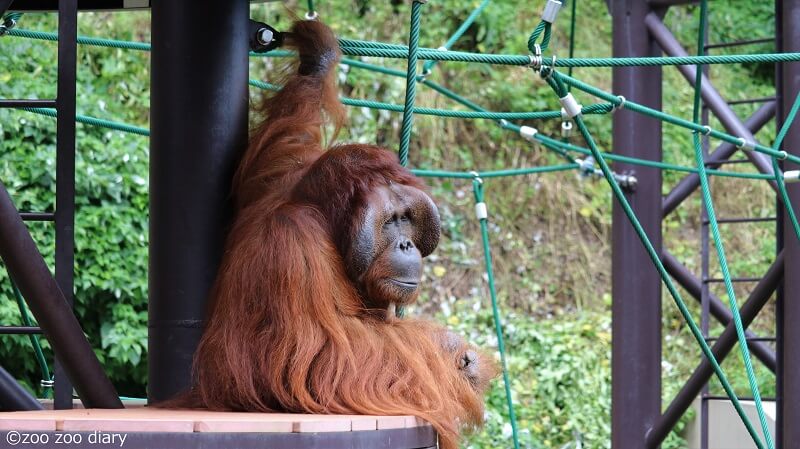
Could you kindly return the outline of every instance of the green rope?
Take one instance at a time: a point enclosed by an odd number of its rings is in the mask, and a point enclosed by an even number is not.
[[[45,359],[38,335],[31,334],[28,336],[34,351],[36,360],[41,372],[41,379],[48,382],[52,380],[46,359]],[[12,279],[11,283],[13,292],[17,306],[20,312],[22,322],[25,326],[32,327],[33,323],[31,319],[24,299],[16,284]],[[52,387],[48,386],[44,386],[45,397]],[[6,272],[10,280],[10,273]]]
[[[498,347],[500,355],[502,372],[504,383],[505,392],[514,445],[514,449],[519,449],[519,442],[516,417],[513,401],[506,357],[506,351],[504,341],[502,326],[502,321],[499,310],[494,279],[491,253],[489,241],[488,226],[488,218],[484,216],[478,216],[480,225],[485,265],[490,293],[495,330],[498,341]],[[483,190],[483,181],[478,177],[473,178],[473,191],[477,210],[479,204],[485,205]]]
[[[535,47],[537,43],[538,38],[542,35],[542,41],[539,48],[543,51],[547,49],[551,36],[551,32],[552,24],[543,20],[541,20],[530,36],[528,42],[528,47],[532,54],[536,52]]]
[[[750,388],[766,443],[767,449],[773,449],[774,446],[763,408],[759,389],[753,368],[747,340],[738,305],[718,224],[714,207],[713,198],[711,194],[699,132],[693,131],[694,153],[700,181],[702,197],[714,243],[729,303]],[[693,121],[696,125],[700,123],[701,97],[701,88],[703,73],[702,65],[697,64],[694,88]],[[707,21],[707,0],[702,0],[700,7],[700,22],[697,41],[698,55],[702,55],[704,50]],[[782,177],[781,173],[777,170],[776,177]],[[752,435],[755,440],[756,435]]]
[[[134,42],[108,39],[104,39],[82,36],[78,36],[77,41],[78,44],[84,45],[142,51],[151,51],[151,46],[149,43],[141,42]],[[19,37],[56,42],[58,41],[58,35],[55,33],[18,29],[13,29],[8,32],[9,36]]]
[[[757,54],[702,56],[625,58],[565,58],[556,60],[556,67],[624,67],[647,66],[665,66],[703,64],[731,64],[791,62],[800,61],[800,53],[780,53],[778,54]],[[451,51],[441,51],[434,49],[422,48],[419,52],[419,59],[426,60],[479,63],[503,65],[529,66],[531,61],[528,55],[489,54]],[[381,46],[342,46],[342,52],[349,56],[360,56],[402,59],[406,57],[407,49],[401,46],[392,46],[396,48],[385,48]],[[545,58],[543,65],[548,66],[553,63]]]
[[[483,0],[478,7],[474,9],[464,22],[460,26],[451,36],[442,47],[448,50],[461,38],[466,31],[475,21],[491,0]],[[429,60],[423,64],[422,76],[426,76],[430,74],[437,62]]]
[[[524,113],[495,113],[488,111],[473,103],[432,82],[425,80],[423,84],[429,85],[449,97],[477,111],[451,111],[426,108],[413,108],[415,113],[426,115],[466,118],[505,119],[518,118],[535,119],[556,118],[560,117],[560,111],[551,111]],[[148,129],[79,114],[76,118],[78,122],[91,126],[96,126],[142,136],[149,136]],[[607,160],[616,161],[686,173],[698,173],[696,168],[606,153],[602,153]],[[535,137],[543,146],[565,158],[571,164],[575,160],[564,152],[571,151],[586,155],[592,155],[590,150],[553,139],[538,132]],[[341,99],[344,104],[355,107],[364,107],[401,112],[404,108],[400,105],[345,98]],[[706,170],[710,175],[743,179],[774,180],[773,175],[731,172],[719,170]],[[608,104],[598,103],[582,108],[583,114],[598,114],[612,107]],[[273,84],[251,79],[248,84],[261,89],[276,91],[281,88]],[[43,108],[19,108],[26,111],[56,118],[55,109]],[[500,124],[503,128],[518,134],[521,127],[510,123],[504,122]],[[492,177],[487,175],[482,177]]]
[[[705,65],[728,64],[763,63],[790,62],[800,60],[800,53],[766,53],[764,54],[754,54],[702,56],[656,57],[605,58],[573,58],[557,59],[555,67],[622,67],[645,66],[662,66],[693,65],[700,64]],[[550,65],[552,61],[544,60],[544,66]],[[420,57],[429,57],[426,53]]]
[[[440,110],[428,108],[413,108],[414,113],[451,117],[496,119],[519,118],[540,119],[561,117],[561,111],[550,111],[526,113],[493,113],[436,84],[425,80],[423,84],[429,85],[450,98],[455,100],[476,111],[474,112]],[[618,155],[611,153],[602,153],[605,159],[673,171],[689,173],[698,173],[696,168]],[[586,155],[592,155],[590,150],[553,139],[538,132],[534,137],[545,147],[563,157],[570,163],[574,163],[574,159],[566,154],[564,150],[572,151]],[[398,112],[403,111],[403,106],[399,105],[346,98],[341,98],[343,103],[350,106],[380,109]],[[706,170],[710,175],[743,179],[764,180],[774,180],[772,175],[756,173],[743,173],[718,170]],[[582,114],[601,114],[614,108],[611,104],[597,103],[582,108]],[[275,91],[281,87],[265,82],[251,79],[250,84],[255,87]],[[518,135],[521,127],[507,122],[502,122],[501,127]]]
[[[477,176],[481,178],[489,178],[515,176],[534,174],[548,173],[572,170],[580,168],[579,164],[574,163],[568,164],[527,168],[512,169],[481,172],[462,172],[435,170],[413,169],[410,171],[417,176],[422,177],[444,178],[463,179],[473,179]]]
[[[401,139],[399,151],[399,155],[400,163],[404,166],[408,166],[408,156],[411,136],[413,125],[413,112],[415,97],[417,80],[416,79],[421,13],[423,2],[419,0],[413,0],[412,5],[409,41],[409,48],[407,54],[407,78],[405,101],[401,132]]]
[[[665,170],[689,173],[698,173],[697,168],[641,159],[609,153],[602,153],[607,160],[624,162],[637,165],[657,168]],[[96,126],[123,132],[144,136],[149,136],[149,130],[122,123],[114,122],[80,114],[75,118],[79,122],[91,126]],[[570,163],[574,163],[574,159],[565,152],[571,151],[586,155],[592,155],[590,150],[556,140],[538,133],[534,137],[546,148],[557,153]],[[706,170],[709,175],[744,179],[765,180],[775,180],[772,175],[753,173],[744,173],[716,170]],[[402,111],[402,106],[368,101],[343,98],[343,103],[350,106],[359,107],[373,107],[398,112]],[[19,108],[23,110],[56,118],[55,110],[44,108]],[[256,80],[249,80],[250,85],[263,89],[276,91],[280,87],[275,85]],[[437,115],[439,110],[430,110],[426,108],[414,108],[415,113]],[[510,123],[503,123],[501,127],[518,134],[520,127]],[[540,113],[522,113],[526,114],[543,114],[542,118],[555,117],[555,112],[542,112]],[[513,173],[515,170],[502,170],[503,173]],[[497,114],[501,115],[506,113],[492,113],[487,119]],[[468,178],[472,176],[464,173],[464,177]],[[493,177],[484,173],[483,177]],[[528,172],[523,172],[519,174],[528,174]]]
[[[110,129],[127,133],[143,136],[149,136],[150,132],[148,129],[102,119],[79,114],[76,117],[76,121],[83,124]],[[56,109],[51,108],[16,108],[18,109],[55,118],[57,117]]]
[[[587,144],[611,188],[613,194],[632,226],[660,275],[666,287],[684,319],[687,323],[693,336],[711,365],[722,386],[748,431],[753,438],[759,449],[765,449],[758,439],[756,431],[746,414],[738,398],[700,330],[671,278],[665,268],[658,253],[650,241],[646,233],[603,157],[586,126],[581,115],[577,115],[573,119]],[[563,98],[568,93],[556,71],[551,78],[555,82],[552,86],[559,98]]]
[[[784,206],[789,216],[796,237],[800,240],[800,225],[788,195],[783,174],[778,164],[778,160],[772,157],[772,165],[776,183],[783,201]],[[776,149],[780,146],[788,131],[794,121],[800,107],[800,94],[798,94],[793,105],[791,110],[783,124],[773,145],[773,148]]]
[[[314,0],[307,0],[307,2],[308,14],[311,15],[316,13],[315,5],[314,4]]]
[[[554,72],[553,77],[582,91],[630,110],[693,131],[697,131],[703,133],[707,132],[710,136],[738,146],[742,144],[741,138],[733,136],[729,134],[705,127],[696,123],[664,113],[628,100],[623,101],[618,97],[592,86],[558,72]],[[796,156],[755,143],[754,144],[754,150],[761,153],[783,160],[788,160],[796,163],[800,163],[800,159]]]
[[[556,67],[617,67],[687,65],[700,64],[706,65],[713,64],[771,63],[800,61],[800,53],[757,54],[703,56],[624,58],[565,58],[556,60]],[[424,60],[483,63],[501,65],[530,66],[530,57],[525,55],[489,54],[451,51],[440,51],[430,48],[419,48],[418,58]],[[382,57],[400,59],[408,59],[408,46],[356,40],[340,39],[343,53],[350,56]],[[151,45],[147,43],[95,38],[79,35],[77,44],[144,51],[150,51]],[[58,40],[57,34],[15,28],[7,31],[9,36],[54,41]],[[293,52],[274,50],[265,54],[252,52],[251,56],[270,57],[289,57]],[[546,59],[543,63],[547,67],[552,62]]]

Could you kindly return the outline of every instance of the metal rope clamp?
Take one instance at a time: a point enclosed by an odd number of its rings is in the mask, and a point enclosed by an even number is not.
[[[783,172],[784,183],[796,183],[800,182],[800,170],[790,170]]]
[[[544,67],[543,61],[539,71],[540,77],[545,80],[547,80],[552,76],[555,71],[556,61],[557,59],[555,54],[552,55],[551,65],[548,67]],[[545,74],[545,69],[548,69],[546,73]]]
[[[15,27],[17,23],[13,18],[9,17],[1,22],[0,23],[0,37],[7,35],[9,31]]]
[[[488,219],[488,210],[487,206],[485,202],[477,202],[475,205],[475,209],[476,217],[479,221],[481,220]],[[469,173],[473,176],[473,180],[479,184],[483,184],[483,180],[481,179],[480,174],[476,171],[472,171]]]
[[[534,50],[535,50],[533,55],[529,55],[530,61],[529,65],[533,71],[540,71],[543,65],[543,60],[541,46],[538,44],[534,44]]]
[[[564,120],[566,121],[562,121],[561,128],[561,134],[562,138],[568,139],[571,137],[573,129],[573,123],[568,120]]]
[[[585,159],[575,159],[575,162],[578,163],[580,172],[583,177],[594,175],[596,170],[594,165],[595,161],[592,156],[589,156]]]
[[[541,20],[550,23],[554,23],[560,10],[562,6],[562,2],[558,0],[548,0],[542,12],[541,16]]]

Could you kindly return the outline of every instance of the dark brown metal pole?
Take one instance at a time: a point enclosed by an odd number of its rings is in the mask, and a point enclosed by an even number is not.
[[[3,367],[0,367],[0,411],[12,411],[39,410],[43,409],[43,405],[18,383],[15,378],[8,373]]]
[[[229,213],[228,201],[233,171],[240,152],[247,144],[248,118],[248,94],[249,4],[247,0],[222,1],[200,0],[159,0],[152,3],[151,147],[150,176],[149,355],[149,400],[157,401],[166,399],[189,386],[192,358],[201,335],[208,293],[216,275]]]
[[[0,254],[10,274],[25,297],[29,307],[61,362],[63,370],[73,382],[85,407],[90,408],[122,408],[121,403],[113,386],[105,374],[62,291],[50,272],[12,201],[4,185],[0,182]]]
[[[778,412],[779,435],[778,439],[780,447],[785,449],[797,447],[800,437],[800,361],[800,293],[800,243],[795,235],[788,213],[783,212],[783,250],[786,257],[782,301],[782,313],[778,316],[780,331],[779,339],[781,349],[778,397],[780,401]],[[776,6],[780,32],[778,46],[779,52],[796,52],[800,50],[800,0],[780,0]],[[780,64],[779,89],[779,124],[783,123],[800,91],[800,63],[794,62]],[[782,148],[791,154],[800,155],[800,123],[795,122],[784,139]],[[789,199],[796,211],[800,210],[800,191],[797,185],[787,184]],[[785,163],[784,170],[795,170],[800,169],[796,164]]]
[[[702,284],[700,280],[673,256],[668,251],[664,251],[662,258],[665,267],[671,276],[689,292],[691,296],[700,301],[701,297]],[[753,354],[769,369],[774,373],[777,368],[776,354],[767,344],[757,341],[749,341],[748,346]],[[726,326],[732,321],[732,314],[729,308],[719,298],[712,294],[709,294],[709,311],[720,323]],[[747,338],[758,338],[757,335],[750,331],[746,331]]]
[[[738,137],[742,137],[749,141],[754,142],[755,138],[714,87],[710,80],[704,77],[702,82],[701,93],[704,102],[708,108],[718,119],[728,132]],[[651,13],[646,17],[645,22],[649,31],[666,54],[673,57],[680,56],[688,56],[686,51],[657,15]],[[752,161],[760,173],[772,174],[772,168],[768,158],[764,155],[753,151],[744,151],[745,156]],[[694,83],[696,69],[695,66],[682,65],[676,67],[688,82]],[[776,189],[776,185],[771,183],[772,187]]]
[[[703,357],[703,359],[664,413],[658,420],[653,428],[647,435],[647,448],[655,448],[662,442],[692,403],[713,374],[713,369],[709,361]],[[784,254],[780,253],[773,264],[753,290],[749,298],[742,306],[740,310],[743,325],[747,328],[772,295],[784,274]],[[730,322],[712,347],[715,357],[721,363],[738,341],[734,323]]]
[[[686,176],[678,182],[668,194],[664,197],[662,214],[665,216],[672,212],[688,197],[700,186],[700,179],[698,174],[693,173]],[[775,116],[775,109],[776,105],[773,100],[764,104],[757,110],[744,122],[744,126],[754,135]],[[722,142],[715,151],[711,153],[707,159],[708,163],[707,168],[718,168],[722,162],[730,158],[737,150],[736,146],[727,142]]]
[[[620,206],[615,202],[613,208],[612,243],[612,449],[640,448],[644,446],[645,435],[660,415],[661,405],[661,279]],[[639,0],[612,0],[611,5],[613,20],[613,57],[643,57],[661,55],[658,47],[647,31],[643,20],[651,10],[646,2]],[[661,160],[661,122],[627,110],[620,110],[615,114],[613,124],[613,146],[616,154],[631,156],[657,161]],[[621,164],[616,166],[617,171],[635,171],[638,182],[636,191],[626,196],[657,251],[661,250],[661,171],[657,169]],[[654,109],[661,109],[661,67],[619,67],[613,69],[613,92]]]
[[[62,0],[58,6],[58,73],[56,106],[57,110],[56,201],[56,208],[54,216],[55,232],[55,278],[67,303],[71,308],[73,304],[74,275],[75,154],[77,43],[77,0]],[[64,354],[57,351],[54,369],[55,382],[54,395],[54,409],[72,409],[73,399],[73,389],[72,380],[64,366],[69,361],[63,360]]]
[[[3,15],[7,11],[14,0],[0,0],[0,19]]]

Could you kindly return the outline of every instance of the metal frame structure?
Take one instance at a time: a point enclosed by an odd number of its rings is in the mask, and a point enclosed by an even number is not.
[[[170,0],[152,4],[153,26],[150,284],[150,399],[165,399],[189,383],[191,356],[199,338],[206,294],[214,278],[228,213],[226,193],[235,160],[247,139],[247,60],[248,0],[218,3],[212,1]],[[55,212],[18,212],[0,184],[0,254],[11,270],[43,329],[21,326],[0,327],[0,334],[45,332],[57,352],[55,408],[72,407],[72,380],[86,406],[117,407],[119,402],[72,314],[74,247],[75,98],[77,9],[148,7],[149,1],[17,0],[18,9],[35,10],[59,8],[58,81],[57,100],[0,99],[0,107],[55,107],[57,111],[57,187]],[[654,270],[641,269],[650,262],[619,207],[615,203],[612,233],[613,255],[612,444],[614,448],[657,448],[696,397],[702,393],[712,373],[708,360],[702,360],[677,396],[661,413],[661,281]],[[740,310],[744,324],[749,325],[777,290],[776,352],[764,343],[770,339],[747,333],[750,351],[776,374],[778,387],[778,448],[787,448],[800,439],[800,427],[783,424],[800,422],[800,376],[800,346],[784,343],[800,340],[800,327],[791,325],[800,318],[800,302],[788,300],[800,287],[800,243],[783,235],[794,235],[778,200],[776,260],[761,279],[741,278],[756,285]],[[661,20],[667,8],[692,0],[608,0],[613,20],[613,56],[681,56],[686,53]],[[751,117],[741,120],[726,102],[707,78],[703,80],[702,96],[707,113],[714,114],[729,133],[750,139],[775,116],[780,124],[800,89],[800,63],[777,64],[775,97],[752,99],[762,105]],[[687,175],[662,199],[660,170],[637,167],[638,188],[627,195],[655,247],[661,249],[661,222],[700,185],[698,174]],[[708,291],[708,239],[703,222],[703,276],[697,277],[663,248],[663,261],[670,274],[701,303],[703,329],[707,332],[711,315],[726,327],[721,336],[707,336],[718,359],[724,358],[737,342],[731,314],[724,303]],[[654,160],[661,160],[661,122],[622,109],[614,115],[614,152]],[[661,67],[618,67],[613,70],[615,94],[654,108],[661,108]],[[429,427],[425,434],[362,433],[360,437],[329,435],[330,447],[380,447],[386,437],[405,447],[435,446],[435,435]],[[776,44],[778,52],[800,51],[800,0],[776,0]],[[56,274],[53,280],[21,220],[56,222]],[[142,436],[141,445],[230,445],[231,435],[157,435]],[[0,395],[20,407],[31,407],[30,401],[0,369]],[[725,142],[706,155],[709,168],[730,162],[736,146]],[[745,156],[763,173],[773,172],[767,157],[749,151]],[[786,137],[785,147],[800,155],[800,128],[794,127]],[[237,446],[264,445],[263,437],[238,437]],[[769,41],[760,39],[706,45],[707,49]],[[695,67],[679,66],[681,73],[692,83]],[[730,223],[753,221],[745,216],[719,220]],[[800,191],[789,189],[790,200],[800,202]],[[279,440],[284,444],[307,444],[298,440]],[[1,11],[14,0],[0,0]],[[619,162],[619,171],[635,168]]]
[[[612,249],[613,284],[612,409],[612,447],[621,449],[633,447],[657,448],[699,394],[702,400],[702,411],[706,411],[707,384],[713,373],[709,362],[703,359],[671,403],[661,414],[660,364],[661,360],[660,281],[654,270],[632,276],[626,275],[634,269],[649,264],[645,254],[630,246],[638,242],[615,204]],[[788,448],[800,438],[800,428],[782,424],[800,422],[800,381],[795,374],[800,366],[800,348],[783,342],[800,340],[800,328],[789,323],[800,318],[800,303],[782,300],[800,287],[800,245],[793,237],[793,232],[778,199],[776,217],[767,219],[743,217],[723,218],[718,222],[733,224],[776,220],[777,244],[775,261],[762,278],[733,278],[734,282],[756,283],[749,297],[740,307],[743,324],[748,326],[777,291],[776,337],[761,337],[747,331],[748,345],[752,354],[776,375],[778,388],[777,448]],[[613,18],[614,56],[683,56],[687,53],[661,20],[669,7],[694,2],[687,0],[611,0],[608,5]],[[706,76],[703,80],[702,93],[705,121],[712,113],[729,133],[755,141],[753,135],[775,116],[780,126],[800,88],[800,63],[776,65],[776,96],[727,103]],[[670,275],[701,303],[701,325],[717,359],[722,360],[737,343],[731,312],[721,300],[709,292],[708,285],[719,280],[709,277],[707,219],[704,215],[701,231],[702,275],[697,277],[666,250],[662,248],[662,260]],[[659,202],[661,178],[637,167],[638,190],[630,195],[632,205],[658,249],[661,238],[660,223],[700,186],[699,175],[688,174]],[[614,152],[660,161],[660,128],[649,119],[617,113],[614,117]],[[614,68],[614,92],[645,105],[661,105],[660,69],[646,67]],[[776,43],[778,52],[800,51],[800,32],[795,25],[800,18],[800,0],[776,0]],[[734,145],[722,143],[711,153],[706,145],[707,166],[713,168],[728,163],[750,162],[762,173],[772,174],[770,159],[754,152],[744,152],[748,159],[730,160],[737,150]],[[743,102],[762,103],[761,107],[743,122],[729,106]],[[707,49],[769,42],[773,39],[760,38],[733,42],[706,44]],[[797,152],[800,145],[800,130],[794,127],[784,141],[785,147]],[[726,328],[719,336],[707,335],[711,315]],[[695,66],[677,66],[678,70],[692,84],[695,76]],[[700,416],[703,440],[707,434],[707,416]],[[800,201],[800,192],[790,189],[791,201]],[[776,341],[777,354],[767,343]]]
[[[56,137],[56,189],[55,212],[18,212],[4,186],[0,183],[0,253],[13,279],[17,282],[41,328],[14,326],[0,328],[1,334],[27,334],[44,332],[56,353],[54,403],[55,408],[72,408],[73,381],[86,406],[107,407],[122,407],[116,392],[104,372],[72,311],[74,283],[75,141],[77,46],[77,0],[60,0],[57,5],[59,34],[57,96],[55,100],[34,100],[0,99],[0,108],[15,107],[54,107],[57,112]],[[37,221],[53,221],[55,228],[55,279],[51,274],[22,220]],[[2,13],[14,2],[4,0]]]

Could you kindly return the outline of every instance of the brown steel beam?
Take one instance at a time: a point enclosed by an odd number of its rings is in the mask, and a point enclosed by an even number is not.
[[[647,435],[645,448],[656,448],[670,432],[697,396],[713,374],[713,368],[708,359],[704,358]],[[777,257],[775,262],[767,271],[760,282],[756,286],[741,308],[742,323],[745,328],[749,326],[769,299],[784,275],[784,256],[781,252]],[[734,323],[730,322],[711,349],[716,359],[721,363],[730,352],[738,340]]]
[[[661,279],[619,203],[615,201],[613,207],[612,242],[612,363],[611,448],[616,449],[642,448],[646,433],[661,413]],[[612,0],[610,4],[613,18],[613,57],[647,57],[661,54],[658,46],[647,33],[643,18],[652,10],[643,0]],[[613,146],[615,154],[659,161],[662,157],[661,121],[621,108],[613,117]],[[636,191],[625,194],[656,250],[661,250],[661,204],[662,172],[658,169],[615,162],[615,169],[619,171],[634,170],[639,181]],[[661,110],[662,69],[658,67],[615,67],[613,71],[613,91],[643,105]]]
[[[701,93],[704,103],[717,118],[728,133],[741,137],[751,142],[756,141],[753,135],[710,82],[704,75],[702,82]],[[675,57],[684,57],[689,55],[656,14],[650,12],[645,19],[648,30],[668,56]],[[767,174],[773,174],[771,163],[765,155],[752,151],[744,151],[744,153],[756,167],[759,172]],[[689,83],[694,83],[696,70],[695,66],[683,65],[676,67]],[[777,189],[775,182],[769,182],[773,189]]]
[[[782,237],[783,249],[786,259],[784,270],[784,281],[777,320],[779,329],[780,366],[778,378],[778,447],[782,449],[796,448],[800,439],[800,375],[800,324],[800,261],[800,242],[795,234],[786,209],[782,210],[782,228],[778,234]],[[776,5],[777,52],[800,52],[800,0],[778,0]],[[800,62],[787,62],[778,65],[778,89],[779,105],[778,112],[779,124],[783,124],[794,102],[800,93]],[[800,125],[796,120],[786,135],[783,147],[789,154],[800,155]],[[794,205],[795,211],[800,211],[800,191],[796,185],[790,183],[787,187],[790,205]],[[784,170],[798,170],[800,166],[786,161],[783,166]]]
[[[0,256],[6,265],[11,277],[17,284],[32,312],[58,357],[64,372],[73,381],[74,386],[86,408],[121,408],[122,404],[113,386],[104,372],[62,291],[51,273],[13,203],[4,185],[0,182]]]
[[[662,214],[665,216],[672,212],[701,185],[699,175],[695,173],[691,173],[679,181],[671,191],[664,197]],[[775,116],[776,103],[772,101],[764,104],[745,121],[744,126],[754,135]],[[707,159],[707,168],[718,168],[722,163],[730,158],[737,150],[736,146],[727,142],[723,142],[717,148]]]
[[[671,276],[689,292],[691,296],[700,301],[702,285],[701,281],[673,256],[667,251],[663,251],[662,260],[666,269]],[[764,365],[774,373],[777,368],[776,354],[769,346],[759,341],[749,341],[748,346],[755,357],[757,357]],[[710,293],[709,300],[710,312],[720,323],[727,326],[732,321],[732,314],[729,308],[724,302],[714,295]],[[747,331],[745,335],[749,338],[758,338],[757,334]]]

